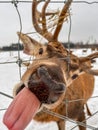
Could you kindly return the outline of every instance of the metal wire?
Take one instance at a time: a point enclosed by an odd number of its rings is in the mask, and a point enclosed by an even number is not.
[[[85,100],[86,99],[81,99],[69,100],[68,99],[63,102],[69,103],[81,101]],[[93,96],[88,99],[98,98],[98,96]]]
[[[77,4],[79,3],[83,4],[81,3],[86,4],[98,4],[98,1],[93,1],[91,2],[83,0],[85,1],[75,1],[75,0],[72,2]],[[30,0],[29,1],[25,0],[21,1],[23,0],[17,0],[19,4],[20,3],[32,3],[32,1]],[[66,3],[66,1],[65,0],[59,1],[52,1],[54,0],[50,1],[50,3]],[[11,0],[7,0],[9,1],[0,1],[0,3],[13,3],[13,1]],[[46,0],[41,1],[44,2]]]
[[[0,94],[9,98],[13,99],[13,97],[9,95],[2,92],[0,92]]]
[[[44,108],[42,111],[51,115],[59,118],[66,121],[66,120],[72,123],[76,124],[76,123],[81,126],[88,128],[92,130],[95,130],[96,128],[92,126],[88,125],[85,124],[85,123],[77,121],[75,121],[71,119],[66,116],[64,116],[55,112],[52,111]]]
[[[6,108],[2,109],[0,109],[0,111],[3,111],[8,109]]]
[[[46,109],[43,109],[43,112],[45,112],[53,116],[55,116],[63,120],[66,120],[70,122],[76,124],[77,122],[78,125],[94,130],[95,130],[97,129],[92,126],[86,124],[83,122],[89,119],[93,116],[98,113],[98,111],[93,114],[92,115],[92,116],[87,118],[87,119],[82,122],[71,120],[73,119],[68,118],[68,115],[65,116],[64,114],[64,116],[60,114],[54,112]],[[79,101],[84,99],[78,99],[76,100],[67,100],[67,103],[66,101],[63,103],[68,104],[69,103]],[[13,97],[9,95],[2,92],[0,92],[0,94],[9,98],[13,99]],[[98,98],[98,96],[92,96],[94,97],[90,97],[93,98]],[[0,111],[7,110],[5,109],[0,109]],[[72,130],[76,127],[78,126],[76,125],[76,126],[72,128]]]
[[[68,118],[68,114],[67,116],[64,116],[60,114],[54,112],[46,109],[44,107],[43,112],[45,112],[53,116],[55,116],[63,120],[66,120],[72,123],[73,123],[77,124],[75,123],[79,124],[77,125],[70,130],[72,130],[78,126],[79,125],[93,130],[97,129],[89,125],[87,125],[83,122],[89,119],[93,116],[98,113],[98,111],[92,114],[92,116],[87,118],[87,119],[81,122],[72,120],[73,119]],[[0,92],[0,94],[9,98],[13,99],[13,97],[9,95],[2,92]],[[0,111],[6,110],[8,108],[3,108],[5,109],[0,109]],[[90,98],[94,98],[98,97],[98,96],[95,96],[93,97]],[[79,100],[80,99],[76,100],[79,101]],[[73,101],[75,101],[74,99]],[[67,102],[68,104],[68,101]],[[65,103],[66,103],[66,102],[65,101]]]
[[[68,32],[68,49],[69,51],[68,51],[68,57],[70,59],[70,36],[71,36],[71,28],[72,26],[71,25],[72,25],[71,14],[70,14],[70,9],[68,13],[69,13],[69,32]],[[70,71],[70,63],[68,62],[67,66],[68,66],[68,72]],[[69,60],[70,61],[70,60]]]
[[[22,22],[20,13],[18,9],[18,0],[12,0],[12,4],[13,3],[16,10],[19,18],[20,30],[19,32],[21,33],[22,31]],[[18,37],[18,60],[19,70],[20,80],[21,78],[21,65],[22,61],[21,63],[20,52],[20,44],[19,46],[20,42],[20,37]]]
[[[87,125],[83,122],[81,122],[75,121],[71,119],[66,116],[61,115],[59,114],[46,109],[42,110],[47,113],[57,117],[61,119],[66,120],[75,124],[77,123],[78,125],[89,128],[90,129],[95,130],[96,128],[92,126],[88,125]],[[22,31],[22,25],[21,16],[18,9],[18,4],[21,3],[32,3],[32,1],[25,1],[21,0],[23,1],[17,0],[14,0],[10,1],[0,1],[0,5],[2,3],[10,3],[14,4],[16,10],[19,18],[20,30],[20,34]],[[19,66],[19,70],[20,80],[21,78],[21,64],[24,62],[29,61],[31,60],[22,60],[20,57],[20,50],[18,45],[18,59],[17,61],[7,62],[1,62],[0,64],[5,64],[9,63],[7,64],[12,63],[17,63]],[[98,4],[98,1],[94,1],[90,2],[86,1],[73,1],[73,3],[77,3],[90,4]],[[70,43],[71,28],[71,15],[70,18],[70,24],[68,38],[68,42]],[[76,102],[81,100],[85,100],[83,99],[78,99],[74,100],[67,100],[67,102],[65,101],[63,102],[67,103]],[[0,92],[0,94],[9,98],[13,99],[13,97],[9,95],[2,92]],[[64,3],[67,1],[51,1],[51,3]],[[91,117],[98,113],[98,111],[94,113]],[[98,96],[92,96],[94,97],[90,97],[93,98],[98,98]],[[6,108],[4,109],[0,109],[0,111],[8,109]],[[68,47],[70,51],[70,44],[69,43]],[[43,58],[41,59],[33,59],[36,60],[43,60]],[[18,40],[18,43],[20,43],[20,37]],[[78,126],[76,126],[71,129],[72,130],[76,127]],[[30,34],[32,33],[28,33],[26,34]],[[86,119],[86,120],[90,118],[90,117]],[[37,32],[32,32],[35,33]],[[61,57],[60,59],[62,59]],[[44,3],[44,0],[43,1]]]
[[[68,100],[62,101],[65,103],[69,103],[81,101],[86,99],[82,99],[70,100],[66,99]],[[13,99],[13,96],[11,96],[5,93],[0,91],[0,94],[9,98]],[[91,99],[98,98],[98,96],[93,96],[88,99]],[[28,82],[27,80],[26,82]],[[30,81],[30,80],[29,79],[29,81]]]
[[[91,118],[98,113],[98,111],[96,111],[96,112],[91,115],[91,116],[87,118],[83,121],[81,122],[84,122]],[[78,125],[77,125],[72,128],[71,129],[71,130],[75,129]],[[97,128],[94,129],[97,130]]]

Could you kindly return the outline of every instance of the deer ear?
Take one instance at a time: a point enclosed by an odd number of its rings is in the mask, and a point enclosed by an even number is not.
[[[38,42],[35,40],[31,38],[27,35],[22,33],[17,32],[17,33],[19,37],[23,43],[24,49],[24,53],[29,54],[27,55],[32,55],[36,56],[36,55],[39,50],[39,47],[40,49],[42,45]]]

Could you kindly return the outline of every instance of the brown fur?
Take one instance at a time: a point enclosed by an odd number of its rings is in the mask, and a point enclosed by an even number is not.
[[[58,36],[63,25],[64,20],[67,19],[70,5],[72,2],[72,0],[67,0],[66,4],[64,4],[64,6],[59,15],[57,25],[55,29],[54,30],[54,34],[53,34],[48,30],[46,14],[48,14],[52,17],[52,13],[46,13],[46,9],[50,1],[51,0],[47,0],[44,4],[42,10],[42,12],[37,11],[37,8],[38,4],[42,1],[38,2],[37,0],[33,0],[32,9],[32,15],[33,25],[36,31],[46,39],[48,40],[48,44],[47,45],[43,45],[41,44],[37,41],[24,34],[20,33],[18,33],[18,35],[23,42],[24,47],[24,51],[26,54],[33,55],[37,58],[36,59],[33,63],[29,65],[27,70],[24,74],[22,78],[22,82],[21,82],[16,86],[14,94],[16,94],[18,88],[18,93],[24,86],[29,84],[27,82],[32,74],[38,75],[38,76],[35,76],[33,80],[37,81],[39,84],[39,79],[43,79],[43,76],[45,77],[44,78],[43,82],[48,84],[47,86],[50,87],[51,82],[55,84],[54,88],[55,88],[60,84],[61,86],[61,84],[65,86],[65,90],[56,98],[58,99],[55,103],[51,104],[47,104],[49,103],[43,104],[41,105],[52,111],[68,117],[72,119],[76,120],[80,122],[84,121],[84,123],[87,123],[83,120],[85,120],[84,105],[87,104],[88,99],[90,98],[93,92],[94,88],[94,76],[89,74],[91,74],[92,73],[98,75],[98,71],[94,70],[96,71],[91,70],[91,60],[97,57],[98,57],[98,53],[89,55],[90,56],[80,58],[74,55],[68,51],[63,46],[58,40]],[[42,109],[40,109],[40,111],[35,115],[34,120],[41,122],[45,122],[56,121],[58,126],[58,130],[65,130],[65,120],[60,119],[45,112],[44,113]],[[38,69],[43,66],[46,69],[46,73],[48,73],[48,77],[46,76],[42,75],[42,78],[38,73]],[[86,130],[86,128],[82,126],[79,126],[79,130]],[[39,26],[39,19],[42,19],[41,26]],[[53,94],[51,100],[57,96],[57,95]],[[49,82],[47,83],[47,79],[51,79],[50,83]],[[90,115],[90,113],[88,107],[86,108]],[[51,86],[52,88],[49,89],[53,90],[53,87],[54,86]],[[55,12],[54,11],[53,16],[55,16]],[[76,100],[78,101],[73,101]]]
[[[92,95],[94,87],[94,76],[90,75],[86,73],[84,73],[80,76],[69,86],[68,87],[66,91],[65,97],[63,101],[58,107],[52,110],[53,111],[62,115],[68,116],[70,118],[74,119],[78,121],[82,121],[85,120],[84,106],[91,95]],[[43,112],[42,110],[41,112],[37,113],[34,119],[38,121],[45,122],[55,121],[58,122],[63,121],[59,118],[54,117],[56,116],[52,116],[48,114]],[[70,102],[66,105],[66,100],[69,101],[73,100],[77,100],[79,99],[83,99],[85,100],[74,101],[70,103]],[[82,129],[84,130],[87,128],[80,128],[80,130]],[[81,115],[82,116],[83,114],[84,118],[82,119]],[[63,130],[62,127],[58,130]],[[67,106],[67,115],[66,112],[66,108]]]
[[[86,57],[80,58],[72,54],[70,54],[70,63],[68,58],[67,60],[68,51],[59,43],[57,43],[53,42],[55,43],[50,43],[46,46],[43,45],[39,47],[37,47],[39,53],[39,51],[40,47],[45,49],[45,53],[44,51],[43,54],[40,55],[40,54],[36,52],[37,59],[30,65],[25,73],[22,78],[22,82],[24,82],[28,80],[31,74],[35,72],[39,67],[39,66],[43,66],[43,65],[50,69],[52,73],[49,72],[52,78],[67,85],[67,87],[62,97],[59,98],[57,103],[52,106],[51,104],[49,107],[47,103],[46,106],[46,107],[50,109],[52,111],[76,120],[81,122],[85,120],[84,106],[87,102],[88,100],[91,96],[93,92],[94,86],[94,76],[84,72],[83,70],[83,66],[85,68],[91,68],[91,64],[90,59],[96,58],[97,56],[97,54],[92,54]],[[58,126],[59,130],[65,130],[65,121],[61,119],[54,116],[52,116],[42,111],[39,111],[34,118],[34,120],[41,122],[45,122],[56,121]],[[74,100],[79,100],[77,99],[82,99],[82,100],[70,102],[67,105],[67,110],[66,109],[66,99],[67,101]],[[30,37],[23,34],[21,34],[20,37],[25,38],[25,39]],[[82,130],[86,130],[86,128],[82,126],[79,126],[79,129]],[[60,58],[66,58],[61,60],[60,59]],[[70,65],[68,70],[68,64]],[[67,112],[67,114],[66,115],[66,110]],[[53,99],[55,96],[54,94],[54,96]],[[61,77],[60,75],[61,73]],[[69,80],[69,84],[68,82]]]
[[[52,111],[58,113],[62,115],[67,116],[72,119],[74,119],[81,122],[85,120],[84,106],[87,102],[88,100],[91,96],[93,92],[94,86],[94,76],[89,74],[82,71],[81,71],[79,76],[70,83],[67,87],[64,96],[63,94],[63,98],[59,98],[58,101],[58,103],[52,107],[51,104],[49,108]],[[55,53],[54,49],[52,54],[52,52],[51,48],[49,52],[47,53],[51,58],[44,60],[36,60],[30,65],[25,73],[22,78],[22,82],[28,81],[29,78],[31,74],[35,72],[39,67],[44,65],[48,67],[46,68],[50,68],[49,73],[55,80],[63,83],[66,84],[67,72],[68,71],[67,66],[66,60],[64,61],[59,59],[58,57],[62,57],[66,55],[66,53],[65,53],[60,50],[61,51],[59,54],[57,49]],[[65,130],[65,121],[61,119],[54,116],[50,115],[47,113],[43,112],[43,110],[42,110],[38,112],[34,118],[34,120],[41,122],[45,122],[56,121],[58,126],[59,130]],[[77,63],[77,59],[78,60],[76,56],[72,55],[72,62]],[[71,72],[71,76],[77,70],[76,68],[74,69],[72,68]],[[79,126],[80,130],[86,130],[86,128],[81,126]],[[70,102],[72,100],[79,100],[77,99],[82,99],[82,100]],[[66,105],[66,101],[69,101],[68,105],[67,103]],[[67,76],[70,77],[70,74]],[[67,105],[67,109],[66,111],[66,107]],[[45,105],[48,106],[48,104]],[[60,75],[61,73],[61,77]],[[67,114],[66,112],[67,110]],[[47,58],[47,55],[46,56]]]

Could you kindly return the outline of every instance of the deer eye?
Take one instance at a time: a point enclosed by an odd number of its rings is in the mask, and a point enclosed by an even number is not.
[[[40,48],[39,50],[39,54],[43,54],[43,48]]]

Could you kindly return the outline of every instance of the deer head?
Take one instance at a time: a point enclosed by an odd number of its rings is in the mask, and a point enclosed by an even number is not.
[[[15,91],[14,89],[16,95],[20,90],[26,86],[33,92],[46,107],[51,108],[57,107],[63,99],[66,91],[66,87],[75,80],[78,76],[80,74],[84,71],[94,74],[98,75],[98,71],[92,70],[91,69],[91,64],[89,64],[90,60],[95,58],[98,57],[98,53],[92,54],[86,57],[80,58],[72,54],[66,49],[63,46],[58,40],[58,37],[61,29],[63,25],[65,19],[67,19],[69,8],[72,1],[73,0],[67,0],[67,2],[65,3],[63,8],[59,15],[58,21],[56,23],[53,33],[49,32],[47,24],[47,16],[56,15],[57,15],[57,12],[52,13],[48,12],[46,12],[47,7],[50,1],[50,0],[45,1],[41,12],[40,13],[37,9],[38,4],[42,1],[33,0],[32,9],[32,19],[35,30],[48,41],[48,45],[44,45],[23,33],[18,33],[18,35],[23,43],[24,47],[24,53],[31,55],[33,55],[37,58],[30,65],[27,70],[22,77],[21,82],[16,86]]]

